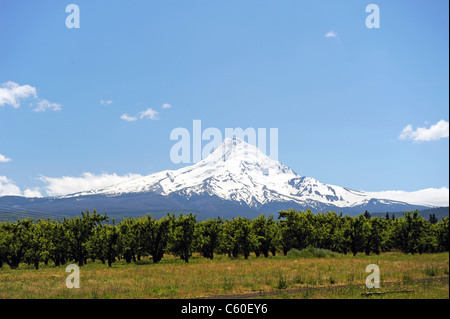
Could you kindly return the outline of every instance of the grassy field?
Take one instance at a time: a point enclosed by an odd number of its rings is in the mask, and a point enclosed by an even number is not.
[[[225,256],[216,256],[213,261],[195,255],[188,264],[175,257],[167,256],[158,264],[152,264],[148,258],[135,264],[127,264],[121,261],[115,263],[111,269],[97,261],[80,268],[80,289],[66,289],[65,281],[68,274],[63,266],[58,267],[42,265],[40,270],[36,270],[24,263],[18,270],[11,270],[5,265],[0,270],[0,298],[189,298],[210,297],[217,298],[224,295],[231,295],[235,297],[262,298],[449,298],[448,280],[438,281],[433,279],[448,277],[449,271],[449,253],[414,255],[407,255],[399,253],[386,253],[379,256],[367,256],[360,254],[354,257],[350,255],[340,255],[324,258],[311,258],[276,256],[267,258],[251,256],[247,261],[242,258],[230,259]],[[364,285],[367,274],[364,270],[369,263],[379,265],[381,277],[381,288],[368,290]],[[361,295],[367,291],[383,293],[378,295]]]

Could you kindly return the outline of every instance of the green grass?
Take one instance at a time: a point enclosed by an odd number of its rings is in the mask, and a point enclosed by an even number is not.
[[[317,248],[310,246],[306,248],[301,250],[296,249],[292,249],[288,252],[287,256],[293,258],[323,258],[336,257],[338,254],[329,250]]]
[[[272,298],[441,298],[449,298],[448,284],[438,283],[434,284],[424,283],[416,284],[418,279],[433,279],[449,275],[449,253],[414,255],[407,255],[399,253],[386,253],[378,256],[360,254],[356,256],[336,254],[332,257],[281,256],[257,257],[252,254],[247,261],[242,257],[233,259],[220,255],[211,260],[195,255],[188,264],[178,258],[166,255],[160,264],[153,264],[147,256],[136,264],[127,264],[123,261],[118,261],[110,268],[98,262],[88,264],[80,268],[80,289],[68,289],[65,285],[66,278],[69,274],[65,272],[65,266],[41,265],[41,269],[35,270],[30,266],[23,264],[15,271],[4,265],[0,270],[0,298],[85,298],[89,299],[128,298],[190,298],[223,295],[233,295],[257,293],[277,293]],[[381,290],[384,282],[394,282],[403,287],[413,286],[414,293],[391,293],[383,295],[367,297],[360,294],[366,289],[363,285],[368,274],[364,271],[368,264],[376,264],[380,267],[381,283]],[[307,289],[297,294],[288,292],[296,289]]]
[[[432,277],[436,277],[439,273],[439,268],[435,267],[434,265],[430,265],[425,268],[424,273],[428,276]]]
[[[407,284],[403,283],[399,283],[393,286],[389,286],[388,288],[370,289],[370,290],[363,286],[345,286],[337,288],[329,287],[320,288],[314,287],[309,287],[301,291],[292,293],[284,292],[275,293],[275,294],[262,297],[265,299],[449,299],[449,283],[439,281],[426,283],[428,282],[411,283]],[[381,294],[366,295],[369,293],[377,292]]]

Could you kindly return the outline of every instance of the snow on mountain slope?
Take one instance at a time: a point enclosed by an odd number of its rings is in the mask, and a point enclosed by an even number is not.
[[[377,198],[376,193],[369,193],[357,191],[338,186],[324,184],[312,178],[299,176],[291,169],[268,157],[257,148],[237,138],[228,138],[207,157],[196,164],[176,170],[168,170],[130,180],[122,183],[104,188],[63,196],[63,198],[91,195],[98,195],[119,196],[124,194],[135,193],[153,192],[161,195],[178,194],[188,198],[194,195],[215,195],[222,199],[240,202],[252,207],[259,207],[268,203],[285,202],[293,202],[314,207],[316,202],[339,207],[350,207],[367,204],[371,199]]]

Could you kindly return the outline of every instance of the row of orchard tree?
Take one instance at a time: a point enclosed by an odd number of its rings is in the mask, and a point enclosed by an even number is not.
[[[40,263],[52,263],[57,266],[76,261],[81,267],[90,260],[94,261],[98,260],[110,266],[117,260],[124,260],[128,263],[135,262],[145,257],[149,257],[157,264],[165,254],[173,254],[188,262],[194,252],[200,253],[203,257],[213,259],[214,254],[226,254],[230,257],[248,256],[253,252],[257,257],[275,255],[277,251],[281,251],[286,255],[290,249],[301,249],[311,246],[346,254],[352,252],[355,256],[358,252],[379,254],[386,251],[400,251],[406,253],[420,253],[449,251],[449,218],[447,217],[438,222],[436,218],[423,219],[418,212],[406,212],[402,218],[390,218],[388,214],[383,218],[371,217],[368,212],[357,217],[345,216],[331,212],[314,214],[310,211],[302,212],[291,210],[279,212],[278,219],[262,215],[254,219],[240,217],[229,220],[218,218],[197,222],[195,215],[190,214],[177,216],[170,214],[158,220],[150,216],[137,218],[126,218],[117,223],[108,220],[108,216],[95,213],[83,212],[81,216],[60,221],[42,220],[33,221],[29,219],[0,223],[0,267],[7,263],[14,270],[22,261],[38,268]]]

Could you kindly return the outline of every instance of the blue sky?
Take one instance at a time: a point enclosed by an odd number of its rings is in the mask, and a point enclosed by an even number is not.
[[[49,1],[0,0],[0,188],[23,192],[27,189],[48,195],[48,183],[42,177],[59,178],[63,176],[86,177],[85,173],[110,175],[147,174],[167,169],[177,169],[187,164],[173,164],[170,159],[170,149],[176,143],[168,138],[175,127],[192,128],[193,119],[201,119],[203,128],[215,127],[223,131],[229,127],[279,128],[279,160],[301,175],[314,177],[322,182],[368,191],[396,190],[413,191],[428,188],[449,187],[449,143],[448,139],[449,103],[449,10],[447,1],[306,1],[288,0],[120,1]],[[365,7],[372,2],[380,7],[380,29],[367,29]],[[72,2],[80,7],[80,29],[67,29],[65,8]],[[122,115],[137,116],[150,108],[158,113],[155,117],[128,121],[121,119]],[[14,84],[18,85],[16,106],[10,99]]]

